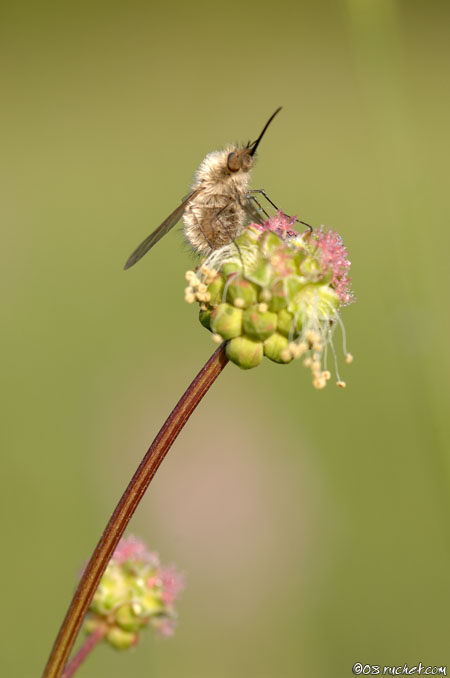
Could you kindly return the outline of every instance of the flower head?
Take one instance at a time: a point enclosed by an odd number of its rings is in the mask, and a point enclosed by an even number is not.
[[[263,224],[251,223],[234,242],[213,252],[197,269],[186,273],[188,285],[185,291],[185,300],[190,303],[197,301],[200,305],[200,322],[211,331],[216,342],[227,341],[227,357],[242,368],[247,369],[257,366],[264,356],[277,363],[290,363],[293,359],[302,357],[304,365],[311,369],[314,387],[323,388],[332,375],[327,366],[327,353],[330,346],[334,359],[338,386],[345,386],[338,373],[333,337],[336,327],[341,326],[346,362],[352,362],[345,345],[345,334],[340,314],[341,308],[354,300],[348,275],[350,264],[341,238],[336,232],[322,228],[300,235],[294,228],[295,220],[279,212]]]
[[[139,631],[148,626],[152,626],[160,635],[168,636],[173,634],[176,622],[176,614],[174,605],[183,587],[183,577],[174,566],[162,567],[157,553],[148,551],[143,541],[131,535],[120,541],[99,584],[90,606],[85,629],[90,633],[100,625],[106,629],[105,640],[118,649],[125,649],[137,643]]]

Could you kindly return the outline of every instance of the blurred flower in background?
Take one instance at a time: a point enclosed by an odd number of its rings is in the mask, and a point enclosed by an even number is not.
[[[103,576],[91,603],[85,625],[85,630],[90,634],[100,628],[106,629],[104,637],[109,644],[118,649],[126,649],[136,644],[139,638],[139,631],[151,625],[160,636],[173,636],[177,617],[174,605],[181,591],[184,587],[183,577],[174,566],[161,566],[158,553],[149,551],[144,542],[131,534],[120,541]]]

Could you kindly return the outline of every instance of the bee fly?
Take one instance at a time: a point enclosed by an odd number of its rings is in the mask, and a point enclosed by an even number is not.
[[[258,223],[262,222],[261,212],[264,212],[253,194],[260,193],[276,208],[264,191],[248,191],[250,172],[254,163],[254,156],[259,144],[269,125],[281,109],[280,106],[268,120],[256,141],[247,143],[245,147],[230,146],[221,151],[214,151],[206,156],[196,171],[190,192],[160,226],[143,241],[130,256],[125,265],[126,270],[138,262],[182,217],[184,226],[184,234],[186,239],[197,253],[206,255],[219,248],[234,241],[242,230],[248,218]]]

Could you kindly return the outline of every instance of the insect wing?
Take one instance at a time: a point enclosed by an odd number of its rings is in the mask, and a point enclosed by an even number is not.
[[[200,191],[198,190],[190,193],[176,209],[162,222],[160,226],[147,237],[133,252],[128,259],[124,267],[125,270],[131,267],[139,261],[157,242],[175,226],[182,216],[188,204]]]

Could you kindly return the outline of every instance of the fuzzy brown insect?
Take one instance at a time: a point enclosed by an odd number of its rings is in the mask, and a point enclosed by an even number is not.
[[[162,224],[143,241],[130,256],[125,265],[125,270],[137,263],[183,216],[184,233],[187,240],[195,251],[202,255],[206,255],[223,246],[230,243],[239,235],[249,218],[258,223],[262,222],[261,213],[255,206],[256,200],[249,188],[250,172],[254,164],[254,156],[258,146],[270,123],[281,109],[280,106],[270,117],[256,141],[250,142],[244,147],[230,146],[220,151],[214,151],[206,156],[196,171],[190,192]],[[259,192],[265,195],[264,191],[253,191]]]

